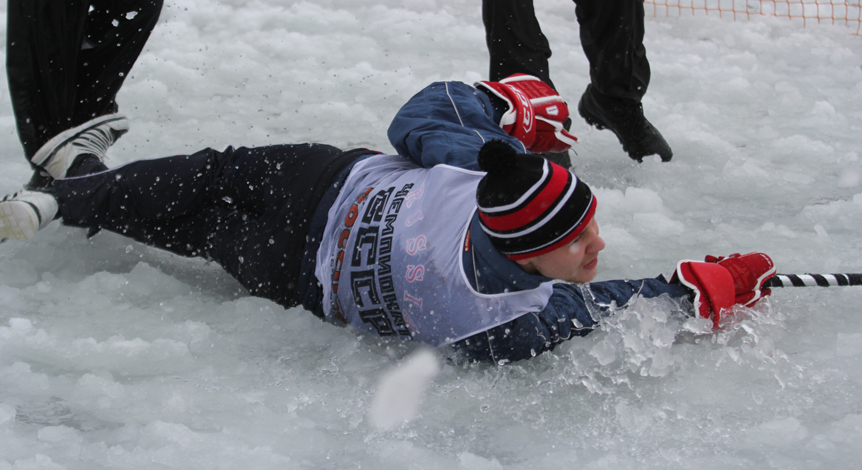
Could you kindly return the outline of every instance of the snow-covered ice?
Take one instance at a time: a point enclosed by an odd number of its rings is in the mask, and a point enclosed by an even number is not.
[[[598,332],[533,360],[502,366],[458,366],[323,323],[306,312],[252,297],[216,266],[194,259],[183,259],[104,232],[87,241],[84,232],[54,223],[29,242],[0,244],[0,469],[307,468],[444,469],[617,468],[648,469],[811,469],[858,468],[862,460],[862,288],[783,289],[753,309],[737,309],[736,322],[714,335],[706,321],[674,317],[660,300],[640,300]],[[600,260],[600,279],[669,274],[677,259],[760,250],[772,255],[780,272],[862,272],[862,41],[849,27],[758,16],[741,21],[701,16],[647,18],[646,44],[653,72],[644,110],[673,146],[675,158],[666,165],[653,158],[639,165],[627,159],[611,132],[594,130],[576,116],[572,130],[580,138],[573,168],[598,194],[598,216],[608,246]],[[391,151],[384,132],[397,107],[432,80],[482,80],[488,67],[479,3],[448,0],[308,1],[168,0],[155,31],[118,98],[133,127],[110,151],[111,164],[216,147],[311,141]],[[537,2],[539,18],[554,50],[551,73],[562,95],[575,104],[589,79],[571,1]],[[0,83],[0,193],[13,192],[30,177],[17,138],[7,88]],[[412,384],[399,403],[416,406],[400,414],[374,408],[375,394],[399,392],[380,380],[393,373]]]

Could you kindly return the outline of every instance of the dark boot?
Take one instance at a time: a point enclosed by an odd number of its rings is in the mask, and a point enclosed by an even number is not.
[[[587,123],[599,129],[609,129],[615,133],[624,149],[632,159],[642,163],[643,158],[650,155],[659,155],[664,162],[670,161],[672,157],[672,150],[658,130],[644,117],[641,103],[629,104],[601,95],[595,91],[588,85],[578,104],[579,114],[585,119]]]

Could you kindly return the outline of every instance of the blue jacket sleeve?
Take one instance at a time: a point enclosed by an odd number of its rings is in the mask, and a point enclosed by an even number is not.
[[[398,111],[388,130],[389,140],[399,155],[409,158],[425,168],[440,164],[446,164],[472,170],[478,170],[477,159],[479,149],[487,141],[497,139],[508,143],[520,153],[527,153],[521,142],[507,134],[493,119],[494,112],[489,97],[483,92],[469,85],[459,82],[435,82],[416,94]]]
[[[663,277],[653,279],[605,281],[581,285],[558,283],[554,285],[554,291],[545,309],[540,312],[529,314],[456,343],[454,347],[463,359],[473,362],[510,362],[529,358],[554,348],[557,344],[578,336],[584,336],[595,329],[602,318],[611,315],[618,308],[622,307],[637,295],[647,298],[653,298],[665,294],[676,300],[690,297],[690,291],[680,284],[668,284]]]

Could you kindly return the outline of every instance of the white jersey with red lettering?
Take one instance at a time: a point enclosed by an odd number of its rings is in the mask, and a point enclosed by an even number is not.
[[[543,310],[553,291],[552,282],[547,282],[534,289],[490,295],[476,292],[465,277],[462,255],[470,222],[476,209],[475,193],[477,185],[484,173],[445,165],[422,168],[402,157],[381,155],[360,161],[352,170],[331,209],[317,258],[316,276],[323,286],[325,318],[335,323],[348,324],[359,330],[420,341],[435,347],[451,343],[507,322],[526,314]]]

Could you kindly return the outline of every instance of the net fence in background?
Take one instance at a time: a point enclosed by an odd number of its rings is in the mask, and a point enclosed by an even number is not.
[[[686,15],[714,15],[731,17],[735,20],[749,18],[753,15],[775,16],[800,21],[803,26],[810,22],[841,24],[849,26],[855,35],[862,36],[862,7],[859,0],[645,0],[644,6],[647,16],[663,16],[680,17]]]

